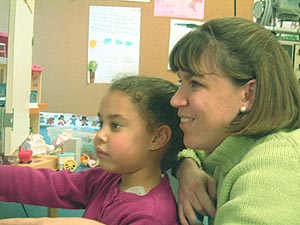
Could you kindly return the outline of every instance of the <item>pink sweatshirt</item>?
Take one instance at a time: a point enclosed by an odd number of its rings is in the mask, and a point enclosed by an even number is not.
[[[100,168],[95,168],[83,171],[72,173],[65,170],[56,172],[48,169],[34,169],[29,167],[7,166],[0,166],[0,175],[1,179],[0,188],[0,201],[15,202],[57,208],[80,209],[86,209],[82,217],[96,220],[109,225],[125,225],[150,224],[171,225],[178,224],[177,207],[175,199],[172,192],[167,174],[164,177],[158,186],[151,190],[148,194],[141,196],[134,194],[120,191],[118,187],[121,177],[119,175],[104,171]]]

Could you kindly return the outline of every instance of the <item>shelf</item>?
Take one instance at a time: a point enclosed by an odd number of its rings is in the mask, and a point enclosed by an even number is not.
[[[30,115],[35,114],[39,114],[41,110],[45,109],[49,106],[48,105],[47,103],[37,103],[37,106],[39,107],[30,108]]]
[[[7,65],[7,58],[3,57],[0,57],[0,64],[5,65]]]
[[[48,168],[56,171],[58,168],[58,157],[55,155],[36,155],[38,156],[33,156],[33,158],[32,163],[28,164],[17,164],[20,166],[28,166],[34,168]]]

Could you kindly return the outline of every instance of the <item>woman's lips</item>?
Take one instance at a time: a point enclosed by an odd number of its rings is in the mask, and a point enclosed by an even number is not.
[[[181,123],[184,123],[189,122],[193,120],[193,118],[187,117],[181,117],[180,120]]]
[[[188,123],[191,123],[194,119],[190,117],[180,117],[180,128],[183,129],[187,126],[190,124]]]

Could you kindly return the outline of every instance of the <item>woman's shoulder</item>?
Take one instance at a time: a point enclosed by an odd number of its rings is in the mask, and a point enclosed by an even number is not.
[[[279,131],[261,138],[257,141],[253,148],[244,158],[247,159],[253,157],[260,157],[264,158],[285,160],[290,161],[288,160],[296,161],[300,162],[300,128],[292,131]]]
[[[288,141],[292,143],[295,143],[300,144],[300,128],[289,131],[287,130],[282,130],[268,135],[263,139],[267,140],[271,140],[270,139],[278,141]]]

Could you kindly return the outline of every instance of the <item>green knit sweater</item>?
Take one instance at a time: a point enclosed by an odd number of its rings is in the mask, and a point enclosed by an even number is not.
[[[229,137],[216,149],[211,154],[206,156],[203,151],[195,151],[196,155],[201,159],[201,163],[204,170],[214,177],[218,184],[217,197],[217,212],[214,222],[211,218],[210,224],[235,225],[277,225],[300,224],[300,128],[291,132],[278,132],[259,139],[244,137]]]

